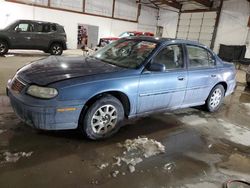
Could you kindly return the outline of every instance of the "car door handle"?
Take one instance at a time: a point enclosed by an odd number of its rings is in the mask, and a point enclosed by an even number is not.
[[[30,37],[26,37],[26,39],[30,40],[32,38]]]
[[[179,76],[178,79],[179,81],[183,81],[185,78],[183,76]]]
[[[212,74],[211,77],[216,77],[217,75],[216,74]]]

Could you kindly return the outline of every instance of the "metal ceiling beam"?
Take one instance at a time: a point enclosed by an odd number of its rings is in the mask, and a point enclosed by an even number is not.
[[[151,0],[151,2],[157,5],[167,5],[175,8],[180,10],[182,6],[181,4],[174,0],[169,1],[165,0]]]
[[[212,5],[212,1],[208,0],[194,0],[194,1],[207,7],[211,7]]]

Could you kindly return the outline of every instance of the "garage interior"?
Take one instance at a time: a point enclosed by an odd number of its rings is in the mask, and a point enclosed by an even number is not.
[[[225,182],[235,180],[250,181],[250,89],[246,82],[246,75],[247,69],[250,64],[250,31],[250,1],[244,0],[101,0],[0,0],[0,30],[16,20],[35,20],[58,23],[63,26],[67,35],[67,48],[62,55],[68,57],[87,56],[95,50],[101,38],[108,37],[116,37],[125,32],[131,31],[152,32],[155,37],[159,37],[197,41],[209,47],[224,60],[235,64],[237,72],[236,76],[237,86],[233,94],[225,98],[223,105],[218,112],[210,113],[199,107],[176,110],[128,120],[118,133],[107,139],[99,141],[93,141],[86,139],[76,130],[54,131],[43,131],[35,130],[18,119],[12,109],[6,93],[6,84],[15,74],[18,69],[27,64],[38,59],[46,58],[51,55],[38,50],[11,50],[0,58],[0,188],[15,187],[81,187],[160,188],[176,187],[191,188],[213,188],[222,187]],[[132,167],[124,162],[126,143],[137,138],[148,139],[153,142],[159,142],[165,149],[147,157],[139,152],[140,158]],[[84,27],[88,37],[86,44],[89,52],[82,50],[82,40],[78,38]],[[247,183],[235,182],[234,187],[250,187]]]

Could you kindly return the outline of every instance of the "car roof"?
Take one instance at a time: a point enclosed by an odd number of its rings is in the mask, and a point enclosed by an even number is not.
[[[196,41],[186,40],[182,39],[170,38],[162,38],[156,37],[144,36],[141,36],[137,37],[126,37],[130,39],[135,39],[144,40],[146,41],[159,43],[163,44],[172,42],[175,43],[181,43],[185,44],[196,45],[201,47],[208,48],[208,47]]]
[[[21,19],[23,20],[17,20],[19,23],[19,21],[26,22],[33,22],[47,24],[54,24],[59,25],[59,24],[52,22],[43,21],[33,20],[27,20]]]

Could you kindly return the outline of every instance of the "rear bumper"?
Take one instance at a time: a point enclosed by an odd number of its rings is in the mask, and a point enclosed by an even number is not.
[[[45,107],[47,106],[34,106],[31,104],[25,103],[22,101],[16,96],[7,90],[7,93],[10,99],[10,102],[13,109],[16,114],[22,121],[31,126],[38,129],[47,130],[54,130],[73,129],[77,128],[80,115],[83,105],[65,106],[67,105],[59,104],[60,105]],[[59,113],[58,109],[66,108],[69,107],[76,110],[73,111],[60,111]]]

